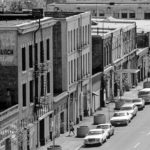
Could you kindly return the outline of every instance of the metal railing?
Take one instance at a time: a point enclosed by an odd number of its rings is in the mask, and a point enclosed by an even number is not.
[[[5,119],[13,115],[14,115],[14,114],[19,112],[18,105],[19,104],[15,105],[9,108],[2,112],[0,112],[0,122],[4,121]]]

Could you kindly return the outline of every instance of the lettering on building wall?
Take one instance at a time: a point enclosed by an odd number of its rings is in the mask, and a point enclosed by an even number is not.
[[[13,55],[13,49],[0,49],[0,55]]]

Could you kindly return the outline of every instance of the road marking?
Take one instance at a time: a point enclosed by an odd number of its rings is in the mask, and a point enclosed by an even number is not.
[[[140,141],[139,143],[138,143],[134,146],[135,150],[140,144]]]

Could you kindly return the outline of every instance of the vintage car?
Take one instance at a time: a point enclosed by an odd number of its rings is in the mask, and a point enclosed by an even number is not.
[[[128,124],[131,120],[132,119],[132,115],[127,112],[123,111],[118,111],[117,113],[116,111],[110,120],[110,121],[113,126],[120,125],[128,125]]]
[[[102,123],[104,124],[99,124],[95,127],[98,129],[104,129],[107,134],[107,138],[110,138],[113,134],[114,136],[114,125],[113,127],[111,123]]]
[[[104,129],[93,129],[89,130],[89,131],[87,135],[84,139],[84,145],[86,146],[95,144],[99,144],[102,145],[107,139],[107,134]]]

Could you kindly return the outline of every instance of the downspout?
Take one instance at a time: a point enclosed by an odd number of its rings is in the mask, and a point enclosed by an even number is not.
[[[36,34],[38,30],[39,30],[41,26],[40,23],[40,18],[39,20],[39,24],[38,28],[34,31],[33,36],[34,34],[34,77],[35,85],[35,89],[34,93],[35,91],[34,96],[35,94],[34,103],[34,111],[35,119],[37,122],[37,148],[39,145],[39,128],[38,125],[39,127],[38,116],[37,111],[38,97],[38,91],[36,91],[36,87],[38,86],[38,73],[37,75],[38,71],[38,67],[37,56],[35,53],[36,45]]]

